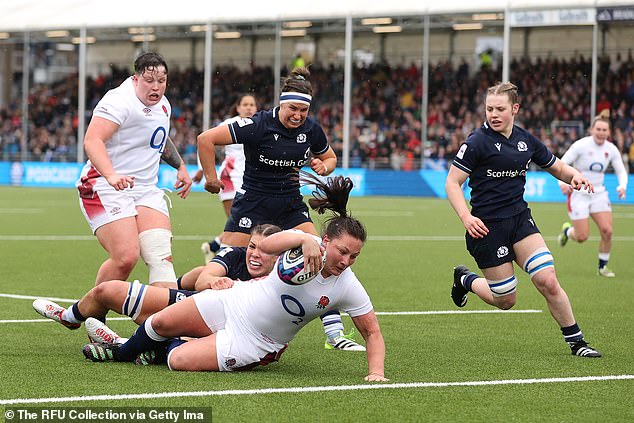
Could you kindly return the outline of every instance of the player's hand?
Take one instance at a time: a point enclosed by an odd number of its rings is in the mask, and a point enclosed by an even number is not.
[[[227,277],[220,277],[211,282],[209,288],[215,290],[219,290],[232,288],[234,284],[234,281]]]
[[[567,196],[567,195],[571,194],[572,190],[572,188],[570,185],[566,184],[560,184],[559,186],[563,194]]]
[[[365,377],[363,381],[372,382],[388,382],[389,380],[382,375],[375,373],[371,373]]]
[[[573,176],[572,180],[570,182],[570,186],[575,190],[580,190],[585,187],[588,193],[594,193],[594,188],[592,184],[584,177],[580,174]]]
[[[133,188],[135,176],[120,175],[118,174],[112,174],[114,175],[107,176],[106,179],[111,186],[116,190],[119,191],[123,190],[127,188]]]
[[[207,180],[204,185],[204,189],[209,192],[213,194],[219,193],[222,188],[223,190],[224,186],[224,185],[221,181],[217,179],[212,179],[214,180]]]
[[[304,262],[307,267],[306,268],[312,273],[318,273],[321,268],[322,259],[322,255],[325,250],[326,249],[311,236],[307,235],[302,243],[302,253],[304,258]]]
[[[625,188],[621,187],[617,187],[618,198],[622,200],[624,200],[626,197],[626,192]]]
[[[192,178],[193,183],[199,184],[202,180],[203,174],[203,172],[200,168],[194,175]]]
[[[192,179],[191,179],[187,170],[184,165],[178,169],[177,176],[177,180],[173,188],[177,190],[177,195],[184,199],[187,197],[191,190],[192,183]]]
[[[489,231],[485,224],[478,218],[470,214],[463,220],[464,227],[472,238],[482,238],[487,235]]]
[[[328,169],[327,167],[321,159],[316,158],[312,158],[310,162],[310,166],[312,170],[316,173],[321,176],[325,175],[332,169]]]

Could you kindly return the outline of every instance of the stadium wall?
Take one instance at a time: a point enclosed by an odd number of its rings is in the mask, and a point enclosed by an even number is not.
[[[351,169],[337,169],[333,174],[348,176],[354,181],[355,186],[351,194],[355,196],[413,196],[446,198],[444,187],[447,171],[443,170],[395,171],[355,168]],[[0,185],[7,185],[27,187],[73,188],[79,177],[83,164],[38,162],[0,162]],[[556,180],[547,172],[528,172],[524,198],[530,202],[565,202],[565,198],[561,193]],[[176,176],[176,170],[167,165],[161,165],[159,172],[159,187],[172,189]],[[618,182],[615,175],[607,174],[605,183],[613,198]],[[634,204],[634,194],[630,193],[625,201],[618,201],[618,203]],[[194,184],[192,191],[204,192],[202,184]],[[311,191],[310,187],[302,187],[303,195],[310,195]],[[196,172],[197,166],[187,166],[191,175]],[[629,176],[629,187],[634,186],[634,176]],[[465,196],[469,197],[470,189],[465,185]]]

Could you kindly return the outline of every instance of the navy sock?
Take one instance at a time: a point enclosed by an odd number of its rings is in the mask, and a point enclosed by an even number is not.
[[[168,355],[170,354],[172,350],[185,343],[187,341],[182,340],[179,338],[173,338],[168,341],[166,349],[166,354]]]
[[[565,340],[569,345],[571,345],[583,339],[583,334],[576,322],[572,325],[567,327],[562,327],[561,330]]]
[[[217,252],[219,251],[221,247],[221,243],[219,239],[217,238],[214,239],[214,240],[209,243],[211,251],[213,252]]]
[[[470,273],[464,276],[461,281],[462,283],[464,288],[471,292],[472,292],[472,283],[479,277],[476,273],[471,272]]]
[[[82,321],[82,322],[86,320],[86,316],[85,318],[80,312],[78,308],[78,303],[80,302],[77,302],[73,304],[71,308],[73,314],[77,320]]]
[[[167,338],[161,336],[156,333],[151,326],[151,321],[153,316],[150,316],[143,324],[139,326],[133,335],[117,350],[116,356],[117,361],[133,361],[141,353],[152,350],[159,350],[164,348],[166,344]]]
[[[607,266],[608,262],[607,260],[603,260],[599,259],[598,265],[599,269],[603,268],[603,267]]]

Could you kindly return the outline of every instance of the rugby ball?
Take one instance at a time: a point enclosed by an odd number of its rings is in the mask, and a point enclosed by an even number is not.
[[[290,285],[302,285],[312,280],[320,273],[324,266],[326,258],[325,250],[322,256],[322,261],[321,266],[318,272],[309,272],[304,269],[304,259],[301,246],[286,251],[280,255],[276,263],[276,267],[278,276],[282,281]]]

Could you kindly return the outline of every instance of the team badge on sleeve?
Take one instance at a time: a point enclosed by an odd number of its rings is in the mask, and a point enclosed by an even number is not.
[[[239,127],[243,127],[248,125],[253,124],[253,120],[249,118],[240,118],[236,120],[236,121]]]
[[[463,159],[465,151],[466,151],[467,145],[465,144],[463,144],[460,148],[456,155],[457,158]]]

